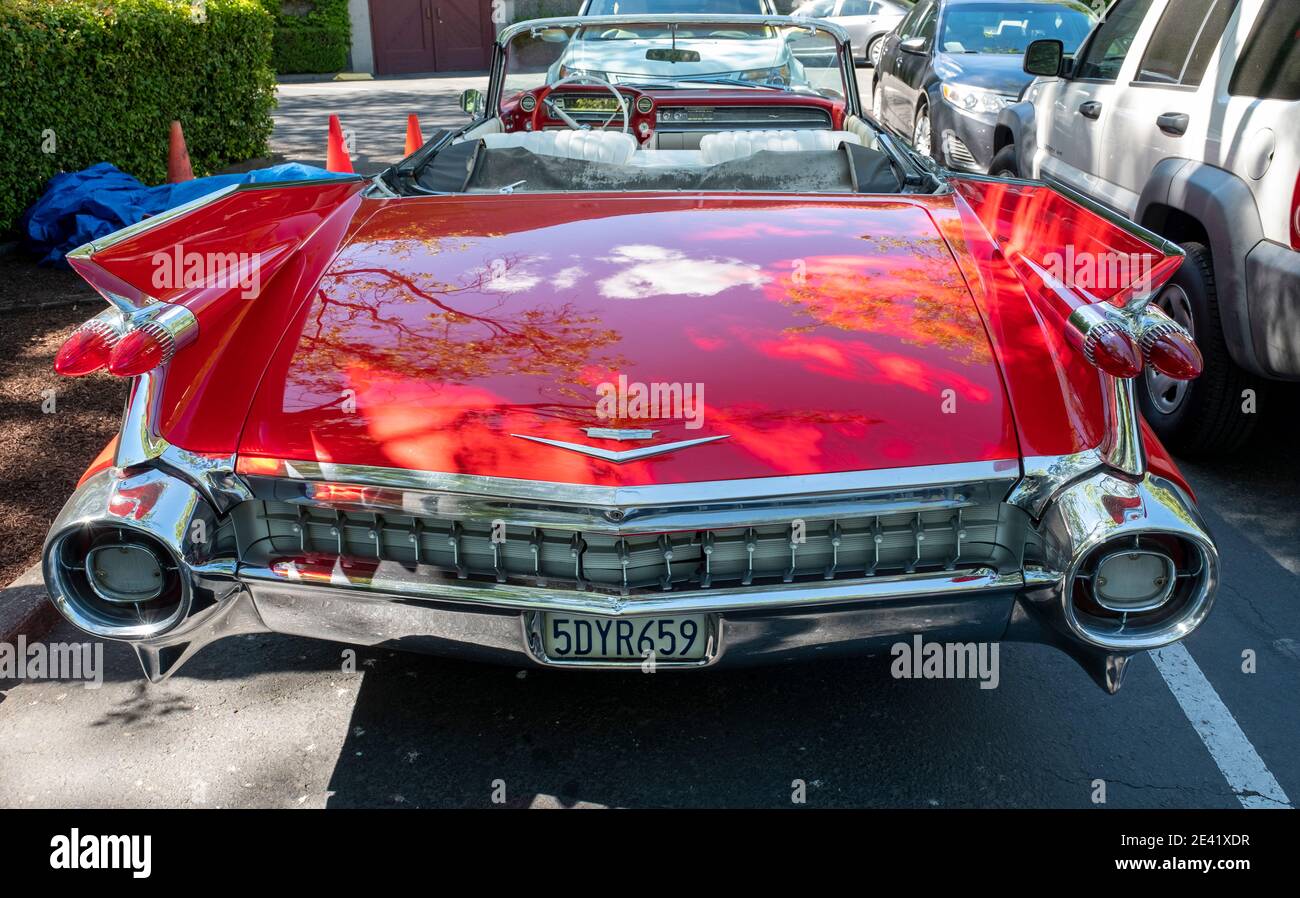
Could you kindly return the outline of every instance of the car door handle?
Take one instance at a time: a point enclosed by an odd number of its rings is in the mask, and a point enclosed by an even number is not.
[[[1099,118],[1102,110],[1102,103],[1095,101],[1088,101],[1079,106],[1079,111],[1084,117],[1095,120]]]
[[[1167,113],[1157,117],[1157,124],[1161,131],[1172,136],[1181,136],[1185,134],[1189,125],[1189,115],[1184,113]]]

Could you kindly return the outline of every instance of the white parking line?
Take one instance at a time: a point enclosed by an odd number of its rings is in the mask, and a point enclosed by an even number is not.
[[[1242,805],[1247,808],[1291,808],[1291,802],[1190,654],[1180,642],[1170,646],[1150,652],[1152,659],[1176,699]]]

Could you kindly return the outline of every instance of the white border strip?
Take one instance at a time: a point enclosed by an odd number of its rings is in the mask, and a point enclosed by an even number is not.
[[[1290,800],[1183,644],[1175,644],[1149,652],[1155,665],[1243,807],[1252,809],[1293,807]]]

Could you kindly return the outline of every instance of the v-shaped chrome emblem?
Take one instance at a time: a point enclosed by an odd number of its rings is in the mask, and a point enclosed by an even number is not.
[[[620,451],[611,450],[579,444],[520,434],[511,434],[512,436],[579,453],[592,457],[618,464],[639,460],[671,452],[728,438],[729,435],[720,435],[643,447]]]

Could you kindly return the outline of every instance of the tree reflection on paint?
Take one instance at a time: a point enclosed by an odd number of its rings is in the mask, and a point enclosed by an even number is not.
[[[801,333],[823,325],[845,330],[891,335],[908,345],[938,347],[948,352],[953,360],[965,364],[987,364],[992,358],[981,320],[945,245],[939,238],[905,238],[867,235],[862,238],[873,250],[865,255],[817,256],[799,260],[804,264],[781,277],[777,285],[783,303],[797,308],[815,323],[787,329],[789,333]]]
[[[620,340],[617,330],[602,326],[599,315],[579,312],[573,303],[518,302],[492,291],[492,282],[518,272],[521,260],[511,257],[469,271],[455,283],[439,280],[426,264],[402,265],[407,258],[417,261],[447,250],[462,251],[472,248],[475,242],[454,236],[431,240],[400,240],[368,246],[365,266],[349,267],[345,258],[323,280],[302,338],[312,349],[298,358],[294,373],[308,380],[338,374],[340,357],[352,357],[393,374],[460,385],[505,371],[518,375],[543,376],[576,388],[581,383],[580,372],[594,362],[615,369],[621,360],[605,350]]]

